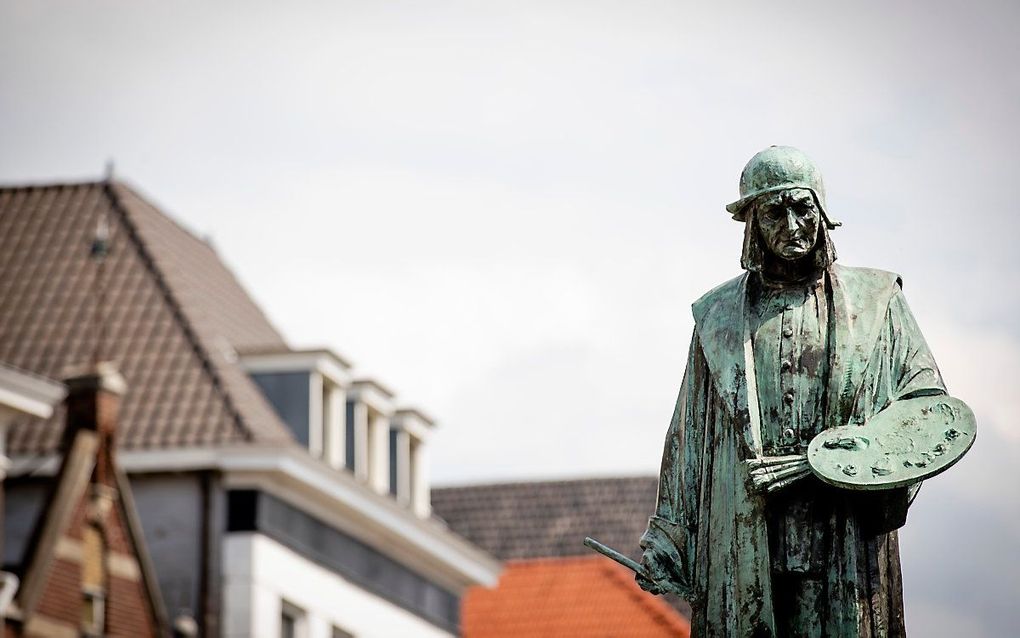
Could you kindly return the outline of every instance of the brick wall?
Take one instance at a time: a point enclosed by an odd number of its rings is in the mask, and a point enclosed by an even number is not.
[[[140,569],[130,540],[126,522],[119,506],[117,493],[113,492],[113,503],[101,520],[100,525],[105,543],[106,567],[105,635],[114,638],[154,638],[157,634]],[[80,625],[83,601],[82,585],[83,537],[82,530],[89,522],[91,491],[86,489],[77,504],[69,525],[57,545],[56,556],[49,569],[43,591],[31,617],[25,619],[20,633],[27,636],[46,628],[51,629],[56,626],[77,632]],[[14,635],[10,627],[5,630],[6,635]]]
[[[44,591],[36,607],[35,615],[43,616],[52,621],[67,623],[74,627],[78,627],[81,611],[80,564],[66,559],[57,558],[51,565]]]

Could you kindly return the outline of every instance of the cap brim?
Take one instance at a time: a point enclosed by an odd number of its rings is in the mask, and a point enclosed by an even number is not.
[[[757,193],[743,198],[727,205],[726,205],[725,209],[732,214],[733,218],[738,221],[745,221],[745,208],[761,193]]]
[[[739,222],[746,222],[746,208],[751,202],[762,195],[772,192],[794,188],[803,188],[812,192],[819,207],[823,219],[830,230],[843,225],[842,222],[831,219],[828,215],[817,194],[814,189],[808,186],[797,184],[789,184],[775,186],[765,189],[744,197],[725,206],[727,212],[731,213],[732,219]]]

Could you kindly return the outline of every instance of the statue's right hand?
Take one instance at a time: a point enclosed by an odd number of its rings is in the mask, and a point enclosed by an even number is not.
[[[640,573],[636,577],[637,584],[643,589],[654,594],[674,593],[689,601],[696,598],[688,575],[687,562],[680,549],[680,539],[685,530],[682,522],[653,515],[649,520],[649,524],[639,543],[643,550]]]
[[[671,558],[653,546],[645,547],[640,563],[644,569],[644,573],[636,573],[635,578],[638,585],[644,590],[654,594],[662,594],[673,590],[671,574],[675,568]]]
[[[667,593],[657,585],[640,574],[635,574],[635,580],[642,590],[646,591],[654,595],[659,595]]]

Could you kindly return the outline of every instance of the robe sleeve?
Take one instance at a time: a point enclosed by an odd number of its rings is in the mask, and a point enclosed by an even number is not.
[[[908,306],[902,291],[897,287],[891,298],[871,357],[860,393],[855,403],[855,420],[860,423],[865,422],[892,402],[923,396],[946,394],[946,389],[935,360]]]
[[[946,394],[946,389],[942,377],[931,352],[907,304],[905,297],[901,290],[897,290],[890,301],[887,324],[890,333],[888,337],[893,345],[890,355],[891,381],[890,401],[900,400],[929,395]]]
[[[891,298],[862,386],[854,407],[854,422],[864,423],[893,402],[917,397],[947,394],[941,374],[901,290],[897,287]],[[868,503],[872,516],[868,526],[875,531],[883,532],[898,528],[905,523],[907,510],[919,491],[921,483],[907,487],[880,491],[858,497]]]
[[[667,431],[661,465],[655,511],[641,540],[641,547],[670,556],[675,569],[674,580],[678,586],[677,593],[690,599],[692,595],[694,553],[697,535],[699,489],[703,444],[705,436],[703,403],[706,398],[702,389],[709,382],[706,363],[700,349],[700,343],[696,331],[692,339],[687,365],[671,421]]]

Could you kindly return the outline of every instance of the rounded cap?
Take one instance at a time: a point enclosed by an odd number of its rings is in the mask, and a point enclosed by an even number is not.
[[[812,192],[821,211],[823,219],[830,229],[840,225],[829,218],[826,211],[824,187],[820,170],[802,151],[793,147],[773,145],[761,151],[752,157],[743,169],[740,179],[740,199],[726,206],[727,211],[731,213],[735,221],[746,221],[746,208],[756,198],[766,193],[795,188],[804,188]]]

